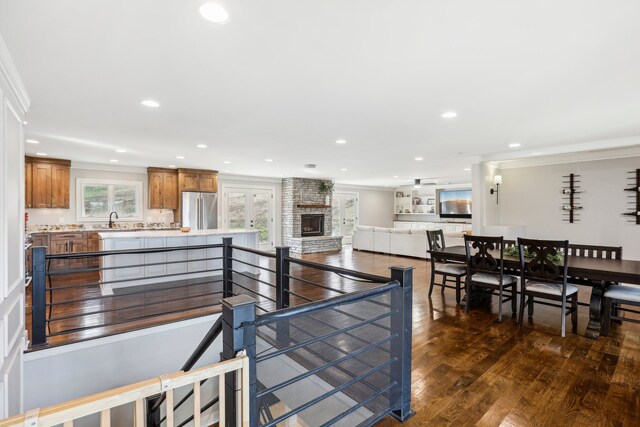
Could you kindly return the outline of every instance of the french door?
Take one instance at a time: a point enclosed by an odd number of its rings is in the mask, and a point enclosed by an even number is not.
[[[358,193],[334,192],[332,199],[332,235],[336,236],[340,235],[343,236],[343,244],[351,244],[353,233],[358,222],[359,200]]]
[[[243,229],[258,230],[259,249],[264,250],[272,250],[274,245],[273,206],[274,190],[269,188],[256,188],[248,187],[230,186],[223,189],[223,219],[225,228],[230,229]]]

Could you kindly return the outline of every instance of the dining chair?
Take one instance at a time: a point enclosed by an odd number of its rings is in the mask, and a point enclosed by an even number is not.
[[[517,308],[517,278],[504,273],[504,251],[505,243],[503,237],[464,235],[467,266],[467,272],[465,286],[467,297],[465,311],[468,312],[474,292],[477,288],[489,289],[492,295],[498,295],[498,321],[502,322],[502,307],[505,302],[511,301],[512,312],[515,316]]]
[[[577,330],[577,315],[578,287],[567,283],[568,260],[570,256],[568,249],[570,243],[566,240],[542,240],[518,238],[518,242],[521,271],[521,298],[518,323],[522,327],[525,306],[528,306],[528,316],[532,319],[534,303],[561,308],[561,336],[565,338],[566,322],[566,315],[571,314],[573,330]],[[535,301],[536,297],[544,301]],[[567,308],[568,301],[572,307]],[[525,255],[531,256],[528,260]]]
[[[459,305],[461,301],[461,295],[462,279],[467,273],[466,265],[462,263],[449,262],[444,259],[438,259],[432,252],[430,256],[431,270],[431,280],[428,295],[431,296],[435,284],[442,287],[441,291],[444,292],[444,288],[456,289],[456,303]],[[445,243],[443,230],[427,230],[427,238],[430,251],[431,250],[446,248]],[[435,278],[436,274],[442,275],[442,283],[436,283]],[[448,285],[448,283],[455,283],[455,286]]]
[[[627,312],[636,314],[640,314],[640,311],[621,307],[621,304],[635,306],[640,306],[640,288],[631,286],[621,285],[611,285],[604,293],[604,308],[602,328],[602,336],[609,336],[612,320],[627,321],[640,324],[640,320],[627,317],[618,316],[618,312]]]

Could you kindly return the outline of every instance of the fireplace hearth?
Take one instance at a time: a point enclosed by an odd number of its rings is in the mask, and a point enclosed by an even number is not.
[[[301,237],[324,236],[324,214],[301,214]]]

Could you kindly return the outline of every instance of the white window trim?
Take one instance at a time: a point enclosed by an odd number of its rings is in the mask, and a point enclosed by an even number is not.
[[[135,185],[138,196],[137,199],[137,209],[138,216],[132,217],[122,218],[122,221],[142,221],[144,217],[144,202],[143,185],[142,181],[130,181],[122,180],[102,179],[80,178],[76,178],[76,218],[77,222],[100,222],[109,221],[109,216],[103,217],[84,218],[82,215],[82,207],[83,199],[82,186],[86,184],[120,185]]]

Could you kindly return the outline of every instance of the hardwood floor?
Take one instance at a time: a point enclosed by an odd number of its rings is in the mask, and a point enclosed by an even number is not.
[[[600,425],[625,426],[640,426],[640,325],[630,323],[614,324],[611,336],[592,340],[584,337],[588,314],[588,307],[579,307],[578,333],[568,332],[566,339],[560,337],[560,310],[536,305],[533,319],[522,329],[518,328],[515,318],[506,317],[501,324],[496,321],[497,305],[489,303],[473,309],[468,313],[456,305],[454,291],[448,290],[441,294],[437,287],[431,299],[427,297],[429,274],[429,264],[424,260],[346,250],[336,253],[307,255],[304,259],[325,263],[374,274],[388,276],[389,265],[414,266],[412,404],[415,414],[404,425],[563,426]],[[367,285],[353,282],[329,273],[312,272],[296,266],[291,274],[350,290]],[[137,321],[100,329],[101,334],[117,333],[117,328],[135,329],[178,318],[207,314],[218,308],[212,307],[183,314]],[[338,295],[293,280],[290,289],[312,299]],[[589,288],[580,287],[580,300],[586,302],[589,298]],[[272,287],[254,283],[261,293],[271,295]],[[386,417],[378,426],[395,426],[401,423]],[[270,310],[273,303],[264,297],[258,305]],[[175,307],[176,303],[168,301],[162,308]],[[272,283],[273,278],[266,274],[260,278]],[[303,303],[303,299],[292,297],[292,303]],[[74,310],[81,311],[87,309],[78,305]]]

